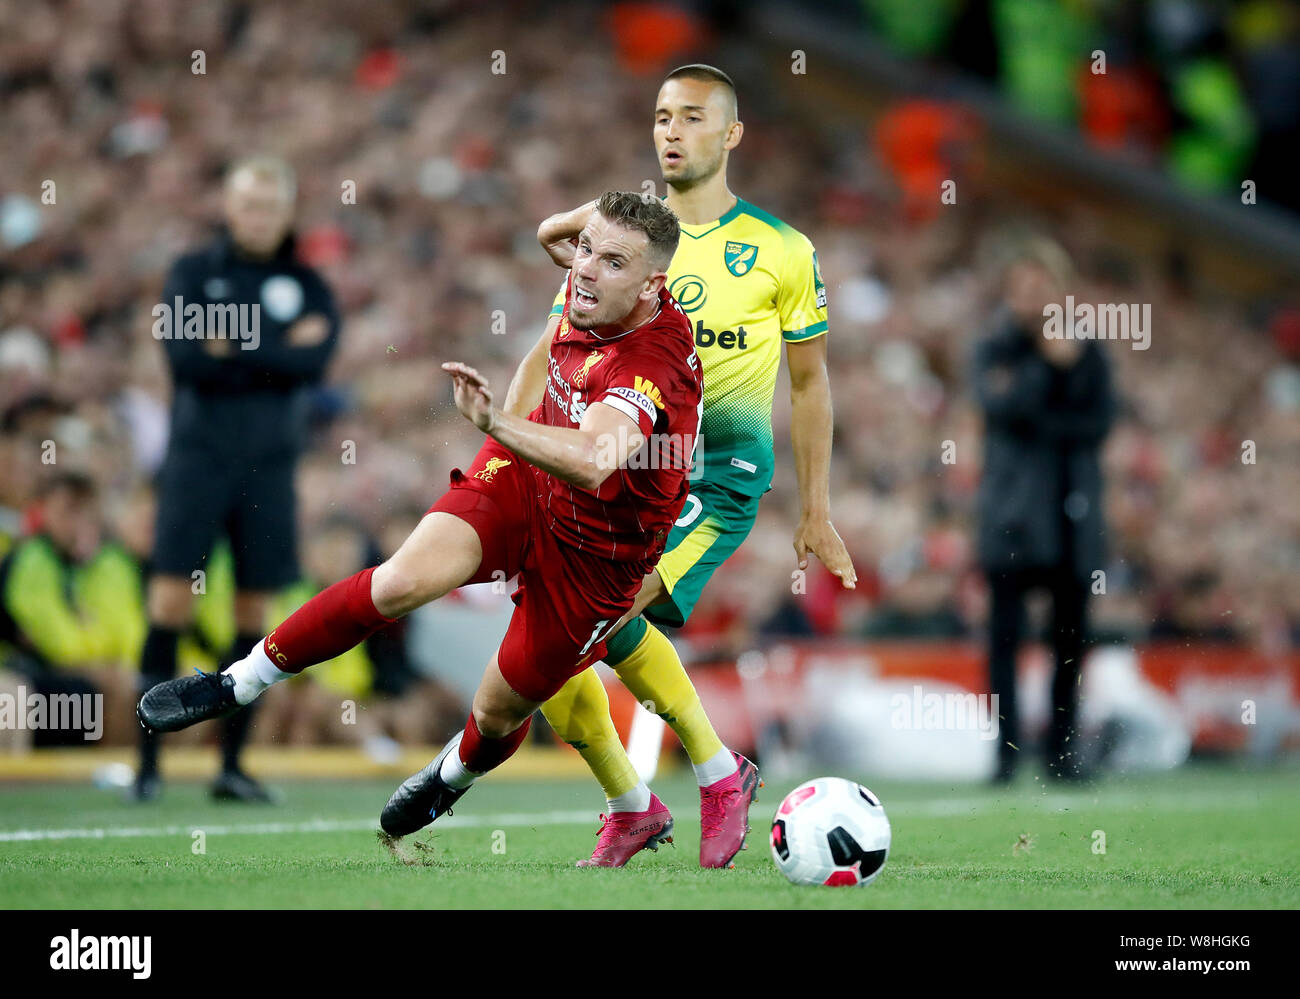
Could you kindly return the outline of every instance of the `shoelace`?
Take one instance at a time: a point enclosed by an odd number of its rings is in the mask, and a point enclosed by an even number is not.
[[[738,795],[741,791],[737,786],[720,791],[713,791],[706,788],[702,790],[701,824],[702,824],[702,838],[711,838],[720,834],[726,815],[726,805],[732,796]]]
[[[595,853],[599,854],[613,847],[618,831],[618,826],[612,814],[600,813],[601,825],[597,835],[597,842]]]
[[[193,689],[188,696],[182,692],[180,699],[182,704],[187,707],[192,707],[198,704],[202,704],[210,688],[215,686],[219,691],[222,685],[222,674],[218,672],[205,672],[197,667],[193,667],[195,671],[203,680],[206,686]]]

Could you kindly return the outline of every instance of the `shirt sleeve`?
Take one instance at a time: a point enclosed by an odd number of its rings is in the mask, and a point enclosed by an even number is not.
[[[635,420],[641,433],[645,436],[650,436],[658,419],[659,412],[663,407],[662,395],[654,385],[646,379],[636,376],[633,384],[620,384],[608,386],[599,401],[614,408]]]
[[[786,255],[783,265],[777,303],[782,325],[782,336],[789,343],[813,338],[824,334],[828,331],[826,293],[816,252],[810,241],[800,233],[792,232],[786,236]]]
[[[654,344],[650,349],[637,352],[622,360],[607,384],[599,400],[636,420],[643,435],[649,436],[657,425],[673,423],[669,413],[677,413],[681,407],[698,408],[699,392],[694,373],[698,360],[693,351],[683,362],[671,357],[667,349]]]

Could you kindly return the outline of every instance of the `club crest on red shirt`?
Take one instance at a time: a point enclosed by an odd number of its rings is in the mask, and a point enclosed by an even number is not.
[[[583,387],[585,383],[587,375],[595,365],[604,359],[604,354],[597,350],[592,350],[588,355],[581,367],[575,372],[571,380],[572,385],[577,388]]]

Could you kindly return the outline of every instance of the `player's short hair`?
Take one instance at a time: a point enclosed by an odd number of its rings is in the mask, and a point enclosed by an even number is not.
[[[292,202],[296,196],[296,173],[285,159],[269,154],[259,153],[242,157],[231,164],[225,175],[225,183],[228,188],[239,173],[248,172],[260,179],[274,180],[280,184],[288,200]]]
[[[702,63],[684,65],[673,70],[664,79],[664,83],[677,79],[691,79],[696,81],[717,83],[724,87],[728,98],[728,109],[731,121],[738,121],[738,101],[736,87],[731,77],[719,68]]]
[[[610,191],[602,195],[597,203],[597,210],[605,218],[627,228],[644,233],[648,239],[651,260],[661,269],[666,270],[676,251],[680,236],[680,227],[676,214],[658,198],[644,196],[638,192]]]

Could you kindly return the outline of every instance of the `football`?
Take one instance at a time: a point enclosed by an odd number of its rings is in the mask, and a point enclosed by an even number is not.
[[[887,858],[891,840],[890,824],[880,800],[868,789],[852,781],[823,776],[796,787],[781,803],[773,820],[770,837],[773,859],[778,869],[794,884],[841,886],[861,886],[869,884],[881,871]]]

